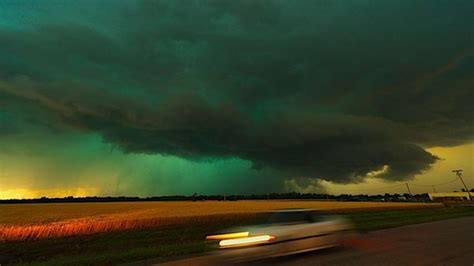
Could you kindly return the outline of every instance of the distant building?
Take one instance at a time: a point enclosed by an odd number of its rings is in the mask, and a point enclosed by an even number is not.
[[[469,200],[469,194],[472,200],[474,197],[474,193],[472,192],[451,192],[449,193],[428,193],[430,200],[435,201],[458,201]]]

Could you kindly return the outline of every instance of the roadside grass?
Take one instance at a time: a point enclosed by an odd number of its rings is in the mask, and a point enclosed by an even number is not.
[[[125,251],[117,252],[113,250],[108,250],[102,253],[87,253],[76,255],[65,256],[65,255],[58,256],[46,261],[38,261],[27,263],[21,263],[18,265],[36,265],[40,266],[55,265],[106,265],[126,262],[127,261],[133,261],[142,260],[145,258],[169,257],[197,253],[202,253],[208,251],[208,248],[200,242],[191,242],[193,243],[188,243],[168,245],[163,245],[155,247],[145,247],[131,248]]]
[[[135,229],[90,235],[4,243],[0,245],[0,264],[37,265],[112,265],[154,258],[166,260],[175,256],[186,255],[205,252],[209,250],[203,240],[208,233],[223,230],[230,227],[246,225],[262,222],[262,217],[254,214],[242,214],[231,219],[208,219],[189,224],[156,228]],[[474,216],[474,207],[451,206],[444,208],[415,209],[382,211],[361,211],[345,214],[345,217],[353,222],[357,230],[368,231],[418,223],[467,216]]]
[[[347,214],[346,217],[352,221],[356,229],[360,231],[368,231],[388,228],[433,221],[468,216],[474,216],[474,207],[464,206],[453,206],[451,207],[433,209],[426,209],[400,210],[377,212],[359,212]]]

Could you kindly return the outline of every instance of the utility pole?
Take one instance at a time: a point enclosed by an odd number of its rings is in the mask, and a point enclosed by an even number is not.
[[[458,176],[462,183],[467,193],[469,201],[470,199],[471,201],[470,193],[463,179],[462,178],[462,171],[464,170],[460,169],[458,169],[451,171],[454,173]]]
[[[408,185],[408,183],[405,183],[405,186],[406,184],[408,191],[409,196],[410,194],[410,202],[412,198],[410,188]]]
[[[405,183],[408,190],[410,197],[412,195],[409,187],[408,183]]]

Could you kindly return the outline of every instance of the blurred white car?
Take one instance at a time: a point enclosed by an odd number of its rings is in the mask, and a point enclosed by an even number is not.
[[[207,236],[207,240],[212,241],[220,249],[216,254],[216,258],[229,262],[239,262],[280,256],[326,248],[340,245],[343,239],[351,234],[352,225],[343,218],[338,216],[323,214],[315,210],[303,209],[288,209],[275,211],[270,213],[266,223],[267,224],[242,228],[238,228],[227,233]]]

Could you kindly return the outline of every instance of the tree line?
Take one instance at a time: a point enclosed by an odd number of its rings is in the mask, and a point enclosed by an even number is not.
[[[184,195],[159,196],[147,197],[135,197],[119,196],[113,197],[109,196],[103,197],[94,196],[90,197],[75,197],[71,196],[60,198],[51,198],[45,197],[30,199],[14,199],[0,200],[0,203],[6,204],[11,203],[46,203],[103,202],[135,202],[158,201],[204,201],[208,200],[217,201],[256,200],[321,200],[344,201],[430,201],[427,193],[411,195],[407,193],[403,194],[380,194],[376,195],[360,194],[356,195],[348,194],[333,195],[320,193],[306,193],[290,192],[288,193],[275,193],[263,194],[241,195],[234,194],[218,195],[200,195],[196,193],[188,196]]]

